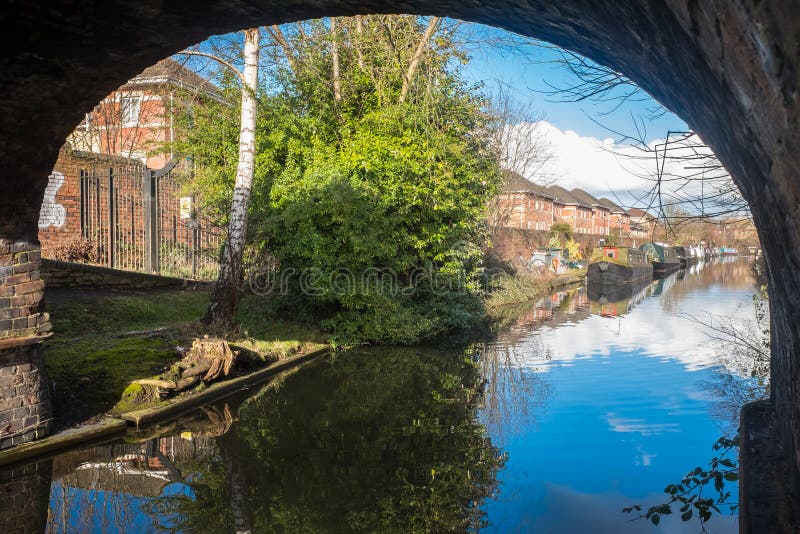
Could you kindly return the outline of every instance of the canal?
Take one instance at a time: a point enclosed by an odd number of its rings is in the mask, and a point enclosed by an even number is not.
[[[648,506],[665,501],[664,487],[713,458],[712,444],[720,437],[736,434],[739,404],[764,392],[735,347],[711,337],[702,323],[717,321],[744,325],[753,319],[753,264],[736,260],[695,267],[625,295],[596,294],[582,287],[561,291],[512,311],[498,335],[477,343],[456,341],[428,347],[356,349],[294,370],[265,385],[117,441],[74,450],[44,461],[0,471],[0,508],[9,532],[16,523],[20,532],[463,532],[699,532],[700,524],[666,515],[657,527],[620,511],[633,503]],[[709,532],[737,532],[738,524],[726,505],[706,526]],[[733,505],[737,499],[736,482],[726,483]]]

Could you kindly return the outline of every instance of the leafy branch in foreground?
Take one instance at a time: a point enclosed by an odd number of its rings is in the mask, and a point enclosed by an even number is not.
[[[655,525],[659,524],[662,516],[673,514],[673,507],[678,507],[682,521],[688,521],[695,517],[700,521],[701,532],[706,532],[705,524],[712,516],[714,512],[721,513],[720,506],[727,506],[732,513],[739,505],[728,503],[732,493],[726,490],[725,483],[738,481],[738,453],[731,454],[732,451],[738,451],[739,443],[739,435],[731,439],[722,436],[713,444],[713,450],[720,453],[709,462],[709,468],[705,469],[699,466],[686,474],[678,484],[670,484],[663,490],[668,496],[666,502],[652,506],[643,511],[643,505],[636,504],[622,509],[624,513],[638,513],[637,519],[647,519]],[[712,482],[716,495],[710,497],[703,494]]]

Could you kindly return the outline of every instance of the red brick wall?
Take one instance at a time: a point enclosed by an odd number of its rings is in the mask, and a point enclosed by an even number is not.
[[[139,161],[126,158],[75,151],[66,146],[61,151],[51,174],[39,220],[39,238],[43,257],[55,258],[57,249],[81,238],[80,191],[80,182],[81,170],[96,166],[108,166],[108,169],[142,165]],[[121,226],[127,231],[132,229],[125,211],[119,213]],[[139,220],[138,225],[143,223]],[[54,192],[54,196],[49,195]]]

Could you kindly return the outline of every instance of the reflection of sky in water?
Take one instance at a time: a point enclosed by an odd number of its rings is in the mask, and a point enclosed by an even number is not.
[[[497,499],[484,503],[490,524],[487,532],[697,532],[700,524],[667,517],[658,528],[620,512],[623,507],[636,503],[655,504],[664,500],[661,490],[697,465],[706,466],[713,454],[711,447],[725,426],[710,416],[715,399],[703,387],[724,369],[719,366],[703,332],[681,313],[730,315],[736,313],[751,313],[752,289],[742,285],[731,287],[715,284],[684,291],[678,300],[673,293],[685,282],[679,281],[672,290],[647,298],[623,317],[608,318],[594,315],[564,325],[533,327],[507,347],[500,343],[495,348],[511,349],[511,362],[528,384],[546,383],[548,396],[544,403],[520,396],[507,402],[518,404],[508,413],[508,428],[489,424],[493,442],[508,454]],[[735,517],[726,516],[710,522],[708,532],[737,532]],[[667,298],[671,312],[665,312]],[[487,421],[492,414],[481,414]]]
[[[111,532],[142,533],[163,531],[171,525],[171,518],[162,515],[157,518],[145,511],[146,507],[153,503],[154,497],[142,497],[123,492],[64,486],[60,481],[54,480],[50,490],[49,513],[47,532],[64,533],[84,533],[101,534]],[[187,486],[178,483],[164,485],[161,493],[162,497],[171,496],[180,494],[191,495]]]

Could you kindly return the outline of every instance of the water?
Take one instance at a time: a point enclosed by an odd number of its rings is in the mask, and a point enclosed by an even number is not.
[[[658,528],[620,513],[624,505],[661,503],[663,486],[679,481],[685,471],[709,461],[715,439],[735,432],[738,405],[757,391],[742,361],[723,345],[709,342],[698,322],[708,315],[752,317],[753,282],[747,262],[712,265],[645,287],[626,300],[610,294],[592,301],[584,288],[560,292],[512,313],[503,332],[484,343],[417,348],[356,350],[305,366],[259,388],[118,442],[65,453],[53,459],[0,473],[0,526],[25,525],[20,531],[79,532],[140,532],[163,531],[214,532],[426,532],[698,532],[700,524],[666,517]],[[707,526],[709,532],[736,532],[736,517],[722,514]]]

